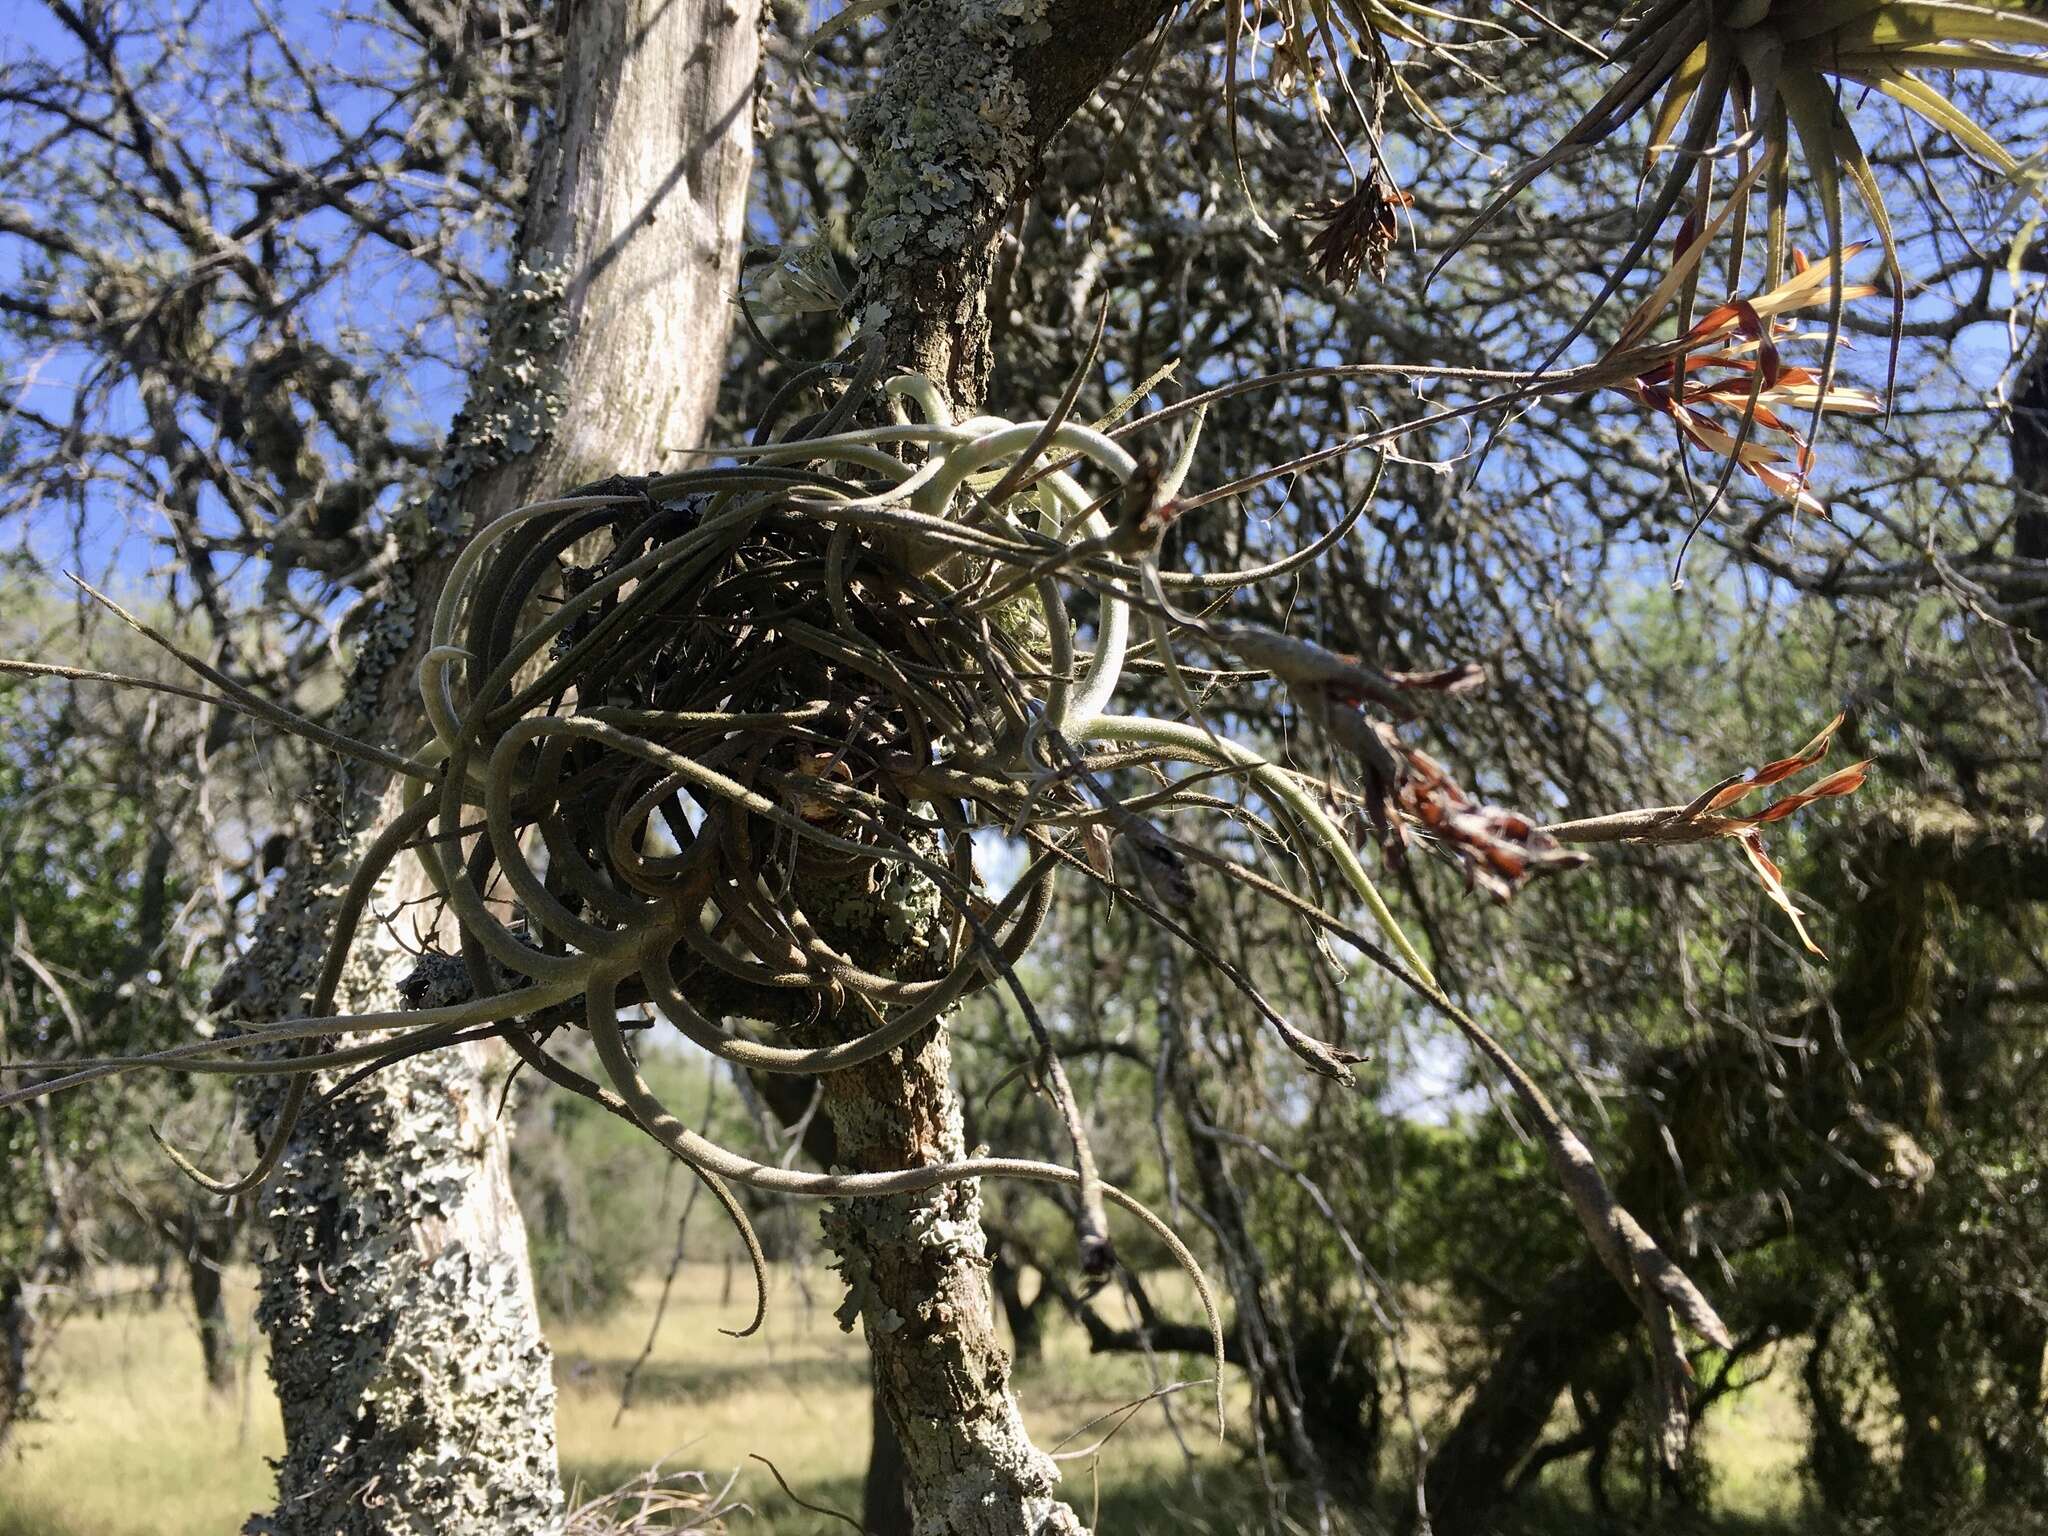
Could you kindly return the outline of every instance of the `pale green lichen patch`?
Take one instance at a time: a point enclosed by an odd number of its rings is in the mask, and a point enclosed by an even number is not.
[[[481,1531],[487,1521],[514,1521],[513,1529],[545,1530],[560,1517],[560,1496],[548,1440],[533,1434],[534,1415],[548,1413],[552,1391],[547,1350],[525,1301],[518,1254],[484,1260],[457,1241],[422,1241],[436,1227],[460,1230],[463,1204],[477,1187],[471,1164],[484,1153],[486,1122],[464,1111],[478,1093],[474,1070],[465,1053],[438,1053],[339,1102],[321,1136],[300,1138],[262,1197],[268,1234],[285,1264],[268,1265],[259,1309],[282,1402],[321,1420],[292,1422],[279,1485],[295,1494],[277,1514],[250,1520],[248,1536],[382,1536]]]
[[[489,348],[471,381],[466,403],[453,424],[434,477],[434,486],[412,509],[421,530],[441,534],[460,533],[461,489],[474,478],[534,451],[554,433],[566,409],[560,355],[571,326],[563,302],[569,285],[569,268],[558,264],[534,266],[520,260],[496,302],[489,321]]]
[[[258,1310],[288,1431],[277,1512],[250,1520],[251,1536],[437,1536],[557,1527],[562,1504],[553,1446],[550,1356],[535,1323],[522,1243],[466,1245],[460,1234],[490,1231],[493,1212],[467,1207],[494,1194],[488,1088],[467,1052],[426,1055],[373,1079],[301,1124],[261,1199],[265,1236],[274,1249]],[[420,604],[461,538],[470,485],[542,445],[564,411],[557,358],[565,335],[565,272],[518,268],[492,322],[491,343],[430,487],[390,524],[382,601],[352,632],[355,671],[332,725],[344,734],[388,740],[424,625]],[[384,787],[377,771],[336,760],[256,946],[220,1002],[256,1019],[300,1012],[324,957],[340,889],[361,856]],[[364,941],[351,953],[337,1002],[344,1010],[389,1007],[397,967],[387,945]],[[464,981],[445,965],[426,978],[418,1002],[428,1006]],[[267,1134],[280,1095],[274,1087],[255,1094],[248,1119]]]
[[[1031,112],[1026,91],[1012,64],[1019,50],[1043,42],[1050,34],[1045,0],[974,0],[948,4],[909,0],[891,27],[889,68],[875,90],[853,112],[851,124],[868,184],[854,235],[867,272],[865,301],[887,303],[890,273],[960,258],[991,217],[998,217],[1019,191],[1032,162]]]

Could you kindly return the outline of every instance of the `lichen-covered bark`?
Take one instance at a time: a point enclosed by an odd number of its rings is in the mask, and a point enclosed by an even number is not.
[[[480,1047],[431,1055],[340,1100],[262,1202],[273,1257],[266,1268],[257,1318],[271,1342],[270,1373],[286,1418],[287,1452],[279,1464],[280,1507],[246,1526],[250,1533],[540,1531],[558,1516],[561,1500],[553,1439],[550,1357],[537,1323],[525,1249]]]
[[[1008,1384],[1009,1362],[998,1336],[989,1293],[978,1183],[969,1180],[911,1196],[832,1202],[824,1211],[823,1230],[847,1289],[838,1317],[845,1328],[861,1322],[873,1356],[877,1399],[895,1427],[916,1536],[1012,1536],[1083,1531],[1083,1524],[1055,1497],[1056,1465],[1032,1445]],[[935,1028],[886,1057],[820,1078],[838,1167],[870,1173],[958,1160],[966,1155],[960,1102],[950,1078],[950,1054],[943,1029]],[[812,885],[821,925],[833,942],[865,960],[890,962],[900,974],[931,977],[945,970],[936,942],[947,925],[932,882],[900,866],[887,866]],[[856,1009],[799,1028],[797,1037],[819,1042],[856,1035],[870,1027]]]
[[[1010,1536],[1030,1532],[1080,1532],[1084,1525],[1056,1496],[1056,1464],[1032,1445],[1008,1382],[1009,1366],[990,1307],[978,1184],[966,1181],[910,1197],[835,1203],[825,1213],[824,1232],[848,1287],[841,1322],[861,1320],[873,1354],[879,1396],[897,1433],[917,1536]],[[958,1160],[966,1154],[945,1035],[936,1030],[921,1046],[826,1079],[826,1106],[841,1139],[841,1165],[863,1172]]]
[[[583,0],[565,11],[570,32],[559,107],[536,173],[513,273],[432,492],[394,520],[388,597],[355,635],[355,671],[336,726],[358,737],[408,746],[424,726],[413,678],[429,611],[464,532],[525,500],[612,472],[655,469],[664,446],[698,438],[718,381],[743,223],[758,42],[756,0],[706,6]],[[523,1231],[510,1190],[492,1053],[472,1047],[404,1062],[307,1118],[258,1204],[267,1245],[259,1313],[288,1434],[275,1511],[248,1526],[272,1536],[468,1535],[545,1531],[560,1518],[549,1357],[537,1326]],[[377,772],[339,763],[309,798],[310,820],[250,956],[223,992],[222,1005],[257,1020],[298,1012],[320,964],[336,897],[389,802],[391,788]],[[412,963],[395,936],[411,925],[367,923],[344,982],[343,1007],[387,1007]],[[419,893],[417,871],[399,871],[379,898],[382,912]],[[261,1137],[275,1112],[275,1090],[255,1097],[248,1117]]]
[[[1173,8],[1163,0],[907,0],[889,29],[886,69],[875,90],[855,108],[850,124],[867,181],[853,236],[861,279],[856,301],[862,320],[882,333],[892,364],[925,373],[945,386],[957,407],[981,403],[994,368],[985,305],[1000,230],[1050,139],[1119,62]]]
[[[908,0],[893,13],[882,78],[852,119],[868,190],[855,227],[859,317],[882,340],[891,366],[920,370],[944,386],[957,410],[979,406],[994,370],[985,306],[997,235],[1048,139],[1168,8],[1160,2],[1052,0]],[[1031,1444],[1015,1399],[989,1293],[978,1186],[970,1181],[910,1197],[836,1203],[824,1227],[848,1287],[842,1322],[861,1321],[874,1357],[878,1395],[897,1433],[917,1536],[1002,1536],[1083,1531],[1083,1521],[1055,1497],[1056,1465]],[[822,1079],[842,1166],[865,1172],[958,1160],[967,1151],[943,1028],[887,1057]],[[936,970],[924,947],[938,927],[938,898],[929,883],[896,871],[875,890],[847,892],[831,937],[901,975]],[[863,1032],[864,1019],[824,1019],[804,1032],[818,1041]]]

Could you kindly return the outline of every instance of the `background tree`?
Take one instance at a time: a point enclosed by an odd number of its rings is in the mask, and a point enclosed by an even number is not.
[[[182,699],[114,694],[91,682],[54,689],[9,678],[0,691],[6,722],[0,784],[7,836],[0,862],[0,929],[10,936],[0,971],[0,1018],[10,1055],[56,1060],[162,1047],[183,1037],[201,1017],[206,974],[184,958],[232,919],[233,901],[169,829],[198,820],[232,822],[243,806],[233,744],[216,743],[208,773],[203,721]],[[201,1078],[153,1085],[118,1083],[5,1118],[8,1193],[0,1206],[0,1283],[6,1332],[0,1440],[34,1404],[44,1358],[94,1266],[110,1257],[181,1263],[200,1328],[208,1384],[220,1391],[234,1380],[234,1359],[219,1290],[220,1270],[238,1227],[182,1180],[149,1178],[152,1157],[139,1123],[171,1118],[218,1136],[225,1097]],[[17,568],[0,575],[7,598],[8,649],[38,653],[51,667],[88,652],[168,681],[177,664],[159,653],[142,654],[113,635],[76,633],[77,616]]]
[[[745,186],[754,46],[752,11],[672,12],[646,28],[627,5],[583,6],[554,23],[524,10],[415,7],[337,23],[327,49],[310,51],[270,19],[201,13],[197,23],[52,5],[65,44],[15,72],[16,125],[36,178],[9,224],[28,282],[12,309],[17,342],[84,371],[67,421],[29,413],[15,487],[35,506],[53,484],[78,499],[132,479],[168,516],[195,599],[223,638],[245,633],[215,565],[221,554],[269,557],[260,589],[303,629],[321,635],[350,587],[361,602],[347,628],[354,661],[332,723],[399,738],[416,731],[415,629],[458,538],[541,485],[576,481],[594,449],[651,461],[673,437],[692,437],[714,387]],[[475,1051],[404,1067],[303,1123],[262,1196],[269,1242],[263,1318],[289,1433],[272,1530],[381,1529],[394,1509],[449,1530],[528,1524],[559,1508],[549,1379],[484,1056]],[[375,829],[383,776],[327,763],[260,931],[215,1005],[254,1018],[294,1012],[319,971],[336,879]],[[489,307],[491,340],[448,444],[412,436],[388,403],[460,359],[452,349]],[[390,997],[414,965],[399,917],[347,973],[343,995],[359,1008]],[[246,658],[227,640],[220,663],[244,685],[290,699],[321,647]],[[551,94],[557,38],[566,38],[559,99],[543,135],[529,131]],[[348,301],[385,308],[398,314],[363,332]],[[274,1095],[251,1110],[258,1142],[272,1139]],[[311,143],[281,137],[279,110],[312,128]],[[503,237],[525,207],[509,260],[477,241]],[[293,596],[294,570],[312,573],[311,603]],[[380,249],[401,259],[379,280]]]

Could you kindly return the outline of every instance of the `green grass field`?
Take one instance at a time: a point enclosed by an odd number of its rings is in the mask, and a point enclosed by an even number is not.
[[[655,1351],[639,1375],[632,1407],[619,1419],[620,1384],[646,1338],[659,1283],[641,1285],[630,1304],[600,1324],[552,1328],[560,1392],[559,1429],[564,1479],[590,1492],[611,1488],[652,1465],[703,1471],[717,1487],[736,1474],[732,1492],[752,1513],[733,1517],[735,1530],[766,1533],[846,1532],[845,1524],[796,1507],[754,1455],[770,1456],[803,1501],[857,1514],[870,1427],[863,1345],[835,1326],[836,1276],[811,1269],[809,1305],[793,1272],[778,1270],[768,1325],[754,1339],[732,1340],[715,1329],[745,1311],[745,1274],[722,1305],[726,1274],[719,1264],[691,1264],[682,1273]],[[0,1536],[227,1536],[270,1497],[266,1458],[279,1450],[281,1430],[259,1359],[245,1361],[243,1387],[231,1402],[210,1401],[202,1385],[194,1326],[177,1305],[125,1300],[74,1316],[60,1332],[41,1421],[27,1426],[0,1466]],[[1204,1426],[1205,1396],[1196,1390],[1142,1408],[1099,1450],[1117,1409],[1152,1389],[1142,1359],[1089,1356],[1077,1329],[1054,1327],[1045,1361],[1019,1382],[1031,1428],[1042,1447],[1061,1443],[1067,1496],[1104,1531],[1201,1536],[1243,1530],[1257,1518],[1259,1475],[1238,1446],[1218,1447]],[[1795,1399],[1774,1380],[1728,1405],[1708,1422],[1723,1531],[1786,1530],[1798,1496],[1793,1472],[1803,1435]],[[1529,1529],[1585,1530],[1568,1472],[1529,1512]],[[249,1337],[247,1284],[234,1287],[237,1326]],[[1231,1404],[1234,1431],[1247,1426],[1241,1389]]]

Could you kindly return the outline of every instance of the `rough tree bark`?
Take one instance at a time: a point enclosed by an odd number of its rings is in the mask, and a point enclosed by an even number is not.
[[[902,1448],[886,1411],[878,1378],[870,1383],[871,1432],[870,1451],[864,1482],[860,1524],[865,1536],[911,1536],[912,1524]],[[801,1145],[806,1158],[821,1172],[840,1164],[836,1132],[828,1115],[810,1113],[817,1086],[811,1079],[773,1073],[752,1073],[745,1080],[786,1130],[801,1127]]]
[[[614,472],[654,469],[665,444],[698,440],[717,388],[744,218],[759,45],[757,0],[715,6],[583,0],[563,7],[568,36],[562,88],[484,360],[451,435],[434,489],[394,518],[391,596],[356,634],[356,668],[335,725],[360,738],[409,745],[425,728],[413,675],[437,592],[462,535],[525,500]],[[475,1047],[431,1054],[392,1068],[303,1120],[259,1205],[267,1243],[259,1314],[287,1430],[275,1511],[247,1528],[277,1536],[357,1536],[400,1531],[449,1535],[541,1531],[560,1518],[549,1355],[537,1326],[523,1227],[512,1197],[490,1052]],[[254,948],[220,999],[242,1017],[262,1021],[298,1012],[320,965],[336,895],[391,799],[385,774],[340,762],[309,798],[309,820]],[[344,981],[344,1008],[388,1007],[411,964],[403,918],[366,926]],[[277,1108],[274,1090],[255,1097],[248,1116],[262,1138]],[[378,895],[382,911],[418,893],[410,871]]]
[[[851,121],[867,189],[854,234],[859,319],[882,342],[889,364],[932,376],[962,412],[982,404],[993,370],[985,301],[1001,227],[1050,137],[1169,9],[1163,0],[911,0],[892,14],[881,78]],[[841,1319],[860,1318],[874,1358],[878,1395],[897,1433],[918,1536],[1000,1536],[1083,1531],[1081,1519],[1054,1497],[1057,1469],[1030,1441],[1013,1393],[989,1295],[978,1186],[965,1182],[912,1197],[842,1202],[828,1211],[825,1228],[850,1292]],[[967,1152],[943,1028],[887,1057],[822,1079],[843,1166],[874,1172],[955,1160]],[[851,922],[837,940],[856,944],[904,974],[918,969],[921,935],[934,931],[941,911],[935,890],[914,880],[893,879],[848,905]],[[845,1038],[868,1027],[852,1010],[810,1026],[812,1039]]]

